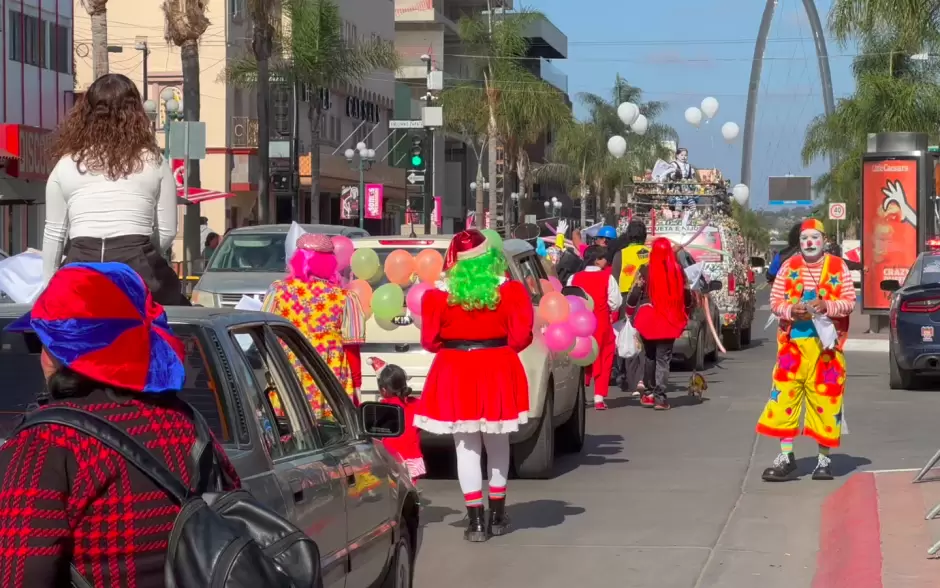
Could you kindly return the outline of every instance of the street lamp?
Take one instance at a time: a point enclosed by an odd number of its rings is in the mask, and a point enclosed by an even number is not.
[[[164,153],[165,159],[169,160],[170,154],[170,142],[169,138],[171,121],[179,121],[183,119],[183,114],[182,103],[175,98],[176,94],[172,88],[164,88],[160,94],[159,98],[163,106],[165,112],[165,116],[163,128],[164,136]],[[155,127],[159,116],[159,109],[157,103],[149,99],[144,101],[144,108]]]
[[[516,192],[511,193],[511,197],[513,208],[513,224],[518,226],[519,222],[519,206],[520,194]]]
[[[559,214],[562,207],[562,203],[556,197],[552,197],[550,201],[546,200],[543,204],[547,215],[551,216],[551,213],[554,212],[555,217]]]
[[[348,149],[343,153],[352,170],[358,170],[359,174],[358,210],[359,218],[359,226],[364,229],[364,173],[370,169],[375,162],[376,155],[375,150],[368,148],[366,144],[360,141],[356,146],[356,150]]]

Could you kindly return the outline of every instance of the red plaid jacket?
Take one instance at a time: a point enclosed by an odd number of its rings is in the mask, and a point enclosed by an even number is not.
[[[7,588],[40,588],[69,586],[69,563],[73,563],[95,588],[164,588],[164,559],[170,531],[179,508],[141,472],[104,445],[70,428],[54,425],[37,425],[8,440],[0,449],[0,586]],[[165,462],[186,484],[190,484],[190,465],[187,458],[195,439],[194,427],[178,409],[155,405],[138,396],[119,396],[112,392],[98,391],[84,397],[56,403],[82,408],[119,425]],[[222,466],[238,484],[232,464],[223,457]]]

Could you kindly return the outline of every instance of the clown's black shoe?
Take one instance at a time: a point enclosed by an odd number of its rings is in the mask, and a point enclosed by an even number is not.
[[[485,522],[485,516],[484,507],[482,506],[473,506],[467,507],[468,515],[468,526],[464,533],[465,540],[472,542],[484,542],[488,539],[487,530]]]
[[[793,475],[797,469],[794,453],[790,453],[782,453],[777,456],[771,466],[763,471],[762,476],[762,480],[770,482],[776,482],[787,481],[793,479]]]
[[[822,480],[826,481],[835,479],[831,471],[831,461],[828,456],[820,455],[818,459],[817,465],[812,475],[812,480]]]
[[[499,500],[491,500],[488,524],[488,532],[490,536],[502,536],[511,530],[509,517],[505,514],[505,499]]]

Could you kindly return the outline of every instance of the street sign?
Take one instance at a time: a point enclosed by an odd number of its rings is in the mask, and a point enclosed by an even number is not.
[[[846,208],[844,203],[829,203],[829,220],[845,220],[846,216]]]
[[[389,130],[399,129],[423,129],[424,125],[422,120],[389,120],[388,125]]]
[[[406,178],[409,184],[424,183],[425,181],[425,175],[422,173],[411,172]]]

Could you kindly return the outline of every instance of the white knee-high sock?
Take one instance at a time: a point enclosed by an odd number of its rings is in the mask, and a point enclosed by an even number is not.
[[[490,434],[484,433],[482,436],[486,451],[487,459],[487,463],[490,471],[489,478],[489,487],[492,496],[494,489],[498,495],[500,488],[504,496],[508,477],[510,462],[510,447],[508,434]]]
[[[482,505],[482,482],[481,457],[483,446],[481,434],[477,433],[454,433],[454,438],[456,450],[458,477],[461,490],[464,495],[467,506],[477,506]]]

